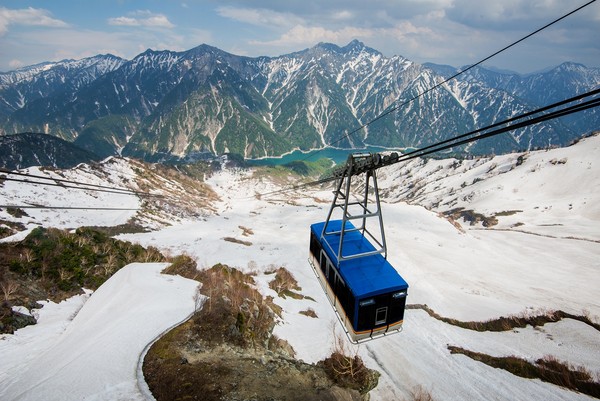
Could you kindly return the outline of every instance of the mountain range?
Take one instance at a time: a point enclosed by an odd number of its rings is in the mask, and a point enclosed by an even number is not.
[[[540,73],[525,76],[476,67],[431,91],[426,91],[460,70],[453,67],[430,64],[420,65],[401,56],[388,57],[356,40],[343,47],[325,43],[297,52],[277,57],[242,57],[205,45],[183,52],[148,50],[129,61],[109,54],[82,59],[40,64],[0,74],[0,135],[38,132],[61,138],[101,157],[120,154],[156,162],[188,157],[198,153],[235,153],[251,158],[280,155],[295,149],[307,150],[327,146],[358,148],[368,145],[388,147],[420,147],[595,89],[600,85],[600,69],[568,62]],[[474,154],[488,154],[566,145],[600,127],[600,112],[592,109],[572,116],[535,125],[474,144],[464,150]],[[387,110],[401,105],[398,110],[360,129]]]

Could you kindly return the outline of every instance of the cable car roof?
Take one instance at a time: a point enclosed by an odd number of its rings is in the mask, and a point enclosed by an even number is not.
[[[324,248],[332,262],[338,266],[340,274],[356,298],[374,296],[396,290],[400,291],[408,289],[408,285],[389,262],[380,254],[344,260],[339,264],[336,256],[325,246]],[[356,254],[375,250],[372,244],[358,231],[345,233],[344,240],[344,254]],[[324,239],[332,249],[337,250],[339,246],[340,234],[336,235],[326,235]],[[311,224],[311,231],[320,239],[325,222]],[[342,224],[341,220],[330,220],[328,228],[339,232]],[[346,221],[346,229],[351,228],[352,224]]]

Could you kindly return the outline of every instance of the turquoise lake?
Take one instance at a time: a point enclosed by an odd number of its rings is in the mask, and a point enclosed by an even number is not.
[[[394,151],[401,152],[408,150],[406,149],[390,149],[379,147],[371,146],[363,149],[349,149],[327,148],[323,148],[319,150],[315,150],[308,152],[304,152],[297,150],[281,157],[277,157],[258,159],[246,159],[247,163],[254,166],[270,166],[283,165],[295,161],[303,161],[312,162],[324,158],[332,159],[337,164],[344,163],[347,159],[349,154],[353,153],[368,152]]]

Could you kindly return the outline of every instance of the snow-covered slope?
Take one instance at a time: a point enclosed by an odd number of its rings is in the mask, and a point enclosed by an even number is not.
[[[100,192],[92,190],[78,190],[60,185],[51,179],[67,180],[106,187],[127,189],[127,187],[115,185],[116,181],[111,180],[111,175],[120,175],[130,178],[136,175],[127,163],[118,161],[111,164],[113,168],[105,170],[98,170],[86,165],[82,165],[77,168],[63,171],[36,167],[32,167],[21,171],[22,173],[49,178],[45,180],[11,175],[7,178],[43,183],[47,185],[40,185],[15,181],[5,181],[0,192],[0,204],[7,206],[47,206],[51,209],[35,208],[22,208],[26,215],[18,219],[14,219],[4,207],[0,212],[0,220],[13,220],[25,225],[29,229],[18,236],[8,240],[15,240],[23,237],[32,229],[40,225],[61,228],[73,228],[83,226],[112,226],[126,223],[135,216],[137,210],[141,205],[140,199],[135,196],[110,192]],[[60,209],[64,208],[93,208],[89,210],[81,209]],[[115,208],[121,210],[99,210],[105,208]]]
[[[389,247],[388,258],[410,285],[408,303],[426,304],[442,316],[470,321],[559,309],[599,321],[600,303],[597,296],[600,254],[598,203],[600,199],[599,137],[590,137],[569,148],[498,157],[490,160],[412,162],[380,171],[380,187],[385,192],[383,210]],[[307,261],[310,223],[324,220],[332,195],[328,187],[256,197],[281,187],[264,178],[256,178],[251,171],[225,169],[206,181],[221,198],[212,204],[216,212],[199,221],[186,221],[149,233],[121,235],[125,238],[175,253],[186,252],[197,260],[201,268],[221,262],[255,274],[258,288],[283,307],[283,318],[275,330],[278,336],[287,340],[305,362],[315,362],[329,355],[342,330]],[[407,399],[420,386],[436,399],[503,400],[587,400],[592,398],[537,380],[524,379],[453,353],[446,346],[453,345],[495,356],[515,355],[532,361],[549,354],[600,375],[600,332],[570,318],[534,329],[530,327],[499,333],[470,331],[437,321],[422,310],[406,310],[404,332],[353,348],[369,365],[382,373],[378,387],[372,391],[371,400]],[[272,277],[264,272],[283,265],[296,277],[306,299],[280,298],[267,286]],[[460,207],[498,220],[497,224],[485,229],[480,223],[472,226],[458,217],[450,219],[442,213]],[[66,368],[78,363],[68,351],[55,358]],[[22,330],[9,339],[6,353],[25,348],[18,345]],[[19,368],[9,378],[1,377],[0,386],[25,379]],[[310,308],[317,312],[317,319],[298,313]],[[105,332],[116,344],[122,341],[117,332]],[[138,304],[124,298],[120,311]],[[53,353],[51,344],[37,352]],[[134,398],[133,392],[112,399]],[[57,378],[54,386],[63,386],[65,379]],[[126,353],[136,354],[140,351],[135,346]],[[106,368],[105,362],[97,361],[99,370]]]
[[[560,309],[576,314],[588,314],[598,320],[600,305],[596,295],[600,250],[597,233],[598,214],[594,214],[594,205],[599,201],[597,155],[598,137],[585,140],[573,148],[528,154],[528,161],[508,172],[480,182],[482,186],[471,198],[470,207],[481,213],[502,212],[518,206],[531,213],[516,216],[523,225],[516,225],[513,216],[498,216],[502,230],[487,230],[464,223],[460,229],[436,211],[398,201],[402,188],[391,188],[396,167],[382,173],[381,187],[389,189],[388,199],[395,202],[383,205],[390,260],[410,284],[409,303],[425,303],[442,315],[463,320],[485,320],[508,315],[525,315]],[[277,300],[284,308],[284,320],[276,329],[277,334],[291,343],[300,358],[314,362],[327,356],[333,346],[336,320],[307,262],[308,224],[324,219],[330,196],[329,190],[276,196],[258,201],[248,196],[254,192],[265,193],[274,187],[251,180],[242,172],[227,171],[214,177],[210,183],[223,198],[218,215],[202,223],[176,226],[148,235],[128,235],[124,238],[169,249],[172,253],[189,252],[204,268],[220,261],[249,271],[263,271],[273,266],[283,265],[294,273],[305,293],[317,301]],[[440,323],[419,310],[408,310],[403,334],[362,345],[358,350],[371,366],[383,372],[380,384],[373,392],[373,399],[384,400],[406,397],[415,386],[424,386],[437,399],[520,399],[559,400],[588,398],[538,381],[526,380],[449,353],[446,345],[456,345],[497,356],[515,355],[531,360],[550,355],[600,373],[600,352],[595,345],[600,339],[600,333],[581,323],[569,319],[537,329],[519,329],[502,333],[477,333]],[[518,154],[489,161],[473,161],[473,170],[438,170],[456,179],[458,189],[465,180],[483,177],[494,162],[498,171]],[[413,168],[412,175],[428,177],[429,185],[444,187],[443,179],[429,171]],[[428,205],[452,201],[433,190],[419,201]],[[489,192],[499,187],[511,189],[494,203]],[[563,200],[561,188],[569,181],[569,190],[579,193]],[[298,313],[309,308],[315,309],[320,319],[312,319]],[[249,246],[225,241],[226,236],[242,239],[253,244]],[[566,167],[561,181],[552,181],[560,167]],[[531,173],[531,183],[514,188]],[[569,203],[579,204],[565,219]],[[249,228],[254,234],[244,238],[242,227]],[[536,209],[536,202],[543,206],[557,204],[554,208]],[[261,289],[270,295],[277,296],[263,283]],[[538,235],[536,229],[546,233],[550,230],[552,235]],[[548,219],[560,225],[547,227]],[[444,191],[447,196],[453,187],[449,184]],[[549,162],[566,158],[568,163]],[[581,239],[570,239],[575,231]]]
[[[146,346],[167,328],[185,319],[193,311],[195,291],[198,283],[190,279],[159,274],[166,264],[138,264],[129,265],[120,270],[86,300],[82,295],[61,305],[47,304],[40,312],[40,323],[21,330],[14,336],[7,336],[0,343],[0,367],[1,375],[0,398],[5,400],[145,400],[144,393],[138,387],[138,379],[143,384],[143,376],[139,371],[139,358]],[[63,325],[57,331],[48,315],[61,310],[70,311],[72,315],[62,315]],[[72,310],[72,306],[79,306],[80,310]]]
[[[440,212],[448,212],[458,208],[474,211],[488,217],[495,217],[499,223],[491,228],[518,231],[561,238],[571,238],[600,242],[600,135],[594,135],[573,146],[542,151],[509,154],[490,158],[478,158],[470,160],[445,159],[441,160],[428,160],[416,159],[397,168],[384,169],[380,175],[387,200],[391,202],[406,201]]]
[[[2,181],[0,185],[0,228],[5,227],[2,220],[21,224],[28,229],[5,240],[14,241],[23,238],[29,231],[38,226],[50,226],[58,228],[74,228],[84,226],[113,226],[126,224],[142,226],[149,229],[156,228],[189,219],[197,219],[212,212],[210,204],[217,197],[207,186],[172,168],[144,163],[136,160],[111,157],[97,164],[81,164],[69,170],[34,167],[18,171],[31,177],[0,173],[0,180],[5,177],[15,181]],[[26,214],[17,218],[5,206],[20,210]]]

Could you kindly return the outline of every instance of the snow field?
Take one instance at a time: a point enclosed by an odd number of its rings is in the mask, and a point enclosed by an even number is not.
[[[419,202],[433,209],[402,203],[383,203],[389,260],[410,285],[408,304],[426,304],[442,316],[470,321],[560,309],[573,314],[587,313],[598,322],[600,309],[597,293],[600,275],[599,170],[597,161],[600,137],[592,137],[573,147],[545,152],[532,152],[521,166],[515,167],[517,155],[502,156],[489,161],[464,161],[475,168],[446,177],[449,161],[430,161],[419,169],[410,170],[411,178],[401,181],[408,168],[381,171],[379,186],[385,189],[388,202],[395,202],[408,183],[429,177]],[[158,274],[163,265],[132,265],[121,270],[87,300],[81,295],[59,305],[48,303],[39,313],[41,323],[0,339],[0,399],[62,399],[142,399],[135,380],[136,363],[145,346],[161,332],[193,312],[196,282]],[[261,293],[273,296],[285,312],[274,333],[289,342],[303,361],[315,362],[329,356],[342,330],[308,262],[309,224],[324,220],[329,206],[316,199],[331,200],[331,188],[311,188],[300,192],[254,197],[280,188],[267,182],[251,179],[248,172],[224,169],[208,181],[221,198],[215,214],[148,233],[123,235],[119,238],[157,247],[173,254],[186,253],[195,258],[202,269],[220,262],[254,275]],[[515,355],[532,361],[549,354],[600,375],[600,333],[583,323],[568,319],[538,328],[528,327],[500,333],[474,332],[439,322],[421,310],[406,310],[404,332],[357,346],[347,344],[349,352],[358,352],[368,366],[382,372],[378,387],[371,392],[371,400],[410,399],[410,393],[419,386],[430,392],[435,400],[584,400],[592,398],[537,380],[526,380],[459,355],[451,355],[447,347],[453,345],[495,356]],[[462,231],[436,212],[462,206],[489,215],[512,210],[522,210],[510,216],[500,216],[495,231],[462,223]],[[279,298],[267,285],[274,276],[265,273],[283,265],[293,273],[307,299]],[[453,192],[457,195],[454,204],[434,206]],[[309,308],[317,312],[317,320],[298,313]]]
[[[388,258],[410,284],[408,303],[426,303],[441,315],[466,320],[484,320],[510,315],[560,309],[576,314],[588,311],[593,317],[600,314],[594,283],[598,277],[600,246],[593,242],[551,238],[515,232],[468,230],[464,233],[436,214],[421,207],[399,203],[382,205],[389,247]],[[210,180],[223,199],[218,215],[199,222],[169,228],[149,234],[123,235],[124,239],[168,249],[173,253],[185,252],[196,258],[204,268],[223,262],[247,272],[255,272],[261,293],[275,297],[275,301],[284,308],[283,321],[275,328],[275,334],[289,342],[297,352],[297,357],[308,362],[317,362],[330,354],[334,347],[336,336],[343,336],[334,314],[307,260],[309,224],[324,219],[329,205],[315,203],[313,197],[328,199],[328,189],[294,195],[293,203],[283,201],[280,194],[258,200],[246,196],[255,192],[263,193],[273,190],[268,187],[256,188],[239,173],[223,172]],[[521,399],[556,400],[589,398],[537,380],[525,380],[460,355],[450,355],[446,345],[455,345],[496,356],[516,355],[532,360],[551,354],[562,360],[600,373],[598,344],[600,333],[578,322],[567,320],[535,330],[531,328],[503,333],[477,333],[438,322],[421,310],[408,310],[403,333],[355,347],[348,343],[349,352],[358,351],[369,366],[382,372],[379,386],[372,392],[372,400],[407,399],[412,389],[419,385],[431,392],[435,399]],[[267,284],[273,277],[262,273],[280,265],[293,273],[302,289],[301,293],[315,300],[279,299]],[[313,319],[298,313],[311,307],[320,318]],[[250,246],[224,241],[227,236],[251,242]],[[244,237],[240,226],[251,229],[254,234]],[[570,334],[575,327],[578,334]]]
[[[53,186],[33,184],[28,184],[12,181],[5,181],[0,194],[0,204],[17,206],[40,205],[52,207],[105,208],[132,209],[130,210],[99,210],[92,212],[88,210],[66,209],[45,209],[27,208],[23,209],[29,217],[22,219],[28,229],[4,240],[17,241],[26,237],[32,229],[41,225],[46,227],[67,228],[86,226],[113,226],[126,223],[136,214],[141,202],[137,196],[108,192],[67,189],[61,186]],[[106,180],[82,169],[75,171],[66,169],[64,175],[59,175],[51,171],[41,169],[36,166],[23,171],[35,175],[66,180],[71,180],[88,184],[125,188],[125,186],[107,184]],[[125,161],[120,160],[111,164],[109,171],[109,177],[119,177],[124,180],[135,176]],[[0,211],[0,218],[10,220],[10,215],[4,209]],[[31,181],[54,184],[53,181],[31,178]]]
[[[145,400],[138,387],[138,359],[145,347],[163,331],[174,324],[183,320],[194,310],[193,296],[198,285],[195,281],[159,273],[168,265],[163,263],[147,264],[135,263],[122,268],[82,304],[82,297],[78,296],[46,310],[45,306],[39,311],[41,318],[37,325],[25,328],[27,335],[23,335],[22,330],[0,342],[0,351],[3,356],[0,362],[0,371],[8,373],[1,378],[0,400]],[[58,321],[52,317],[60,313]]]

